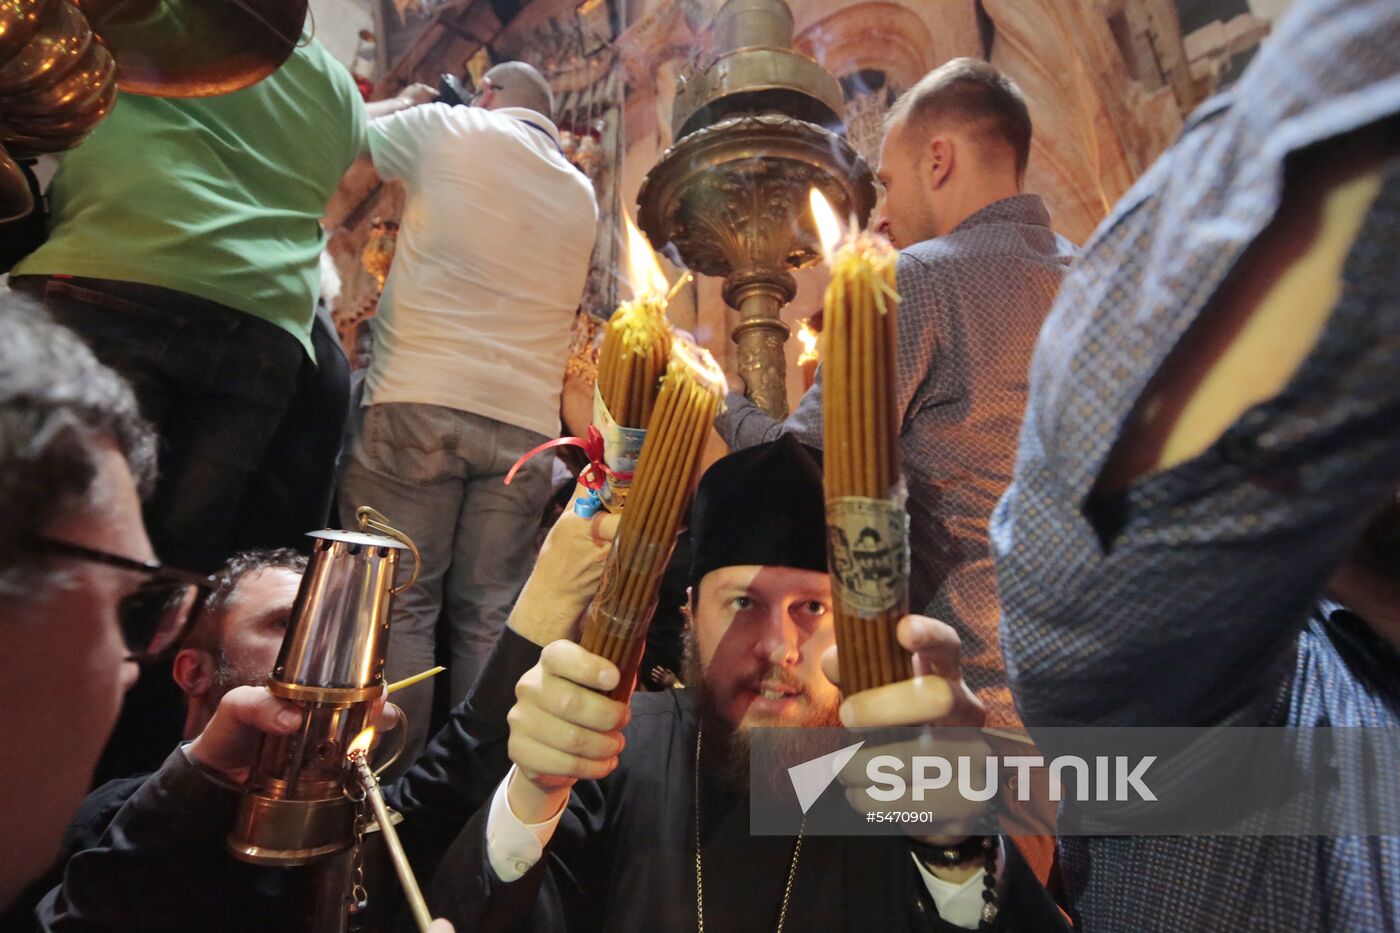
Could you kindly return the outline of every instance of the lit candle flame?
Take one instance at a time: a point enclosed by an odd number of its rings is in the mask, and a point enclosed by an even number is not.
[[[372,744],[375,733],[375,727],[369,726],[357,735],[348,746],[347,754],[347,758],[352,758],[358,754],[367,754]]]
[[[818,349],[818,333],[811,327],[809,319],[800,319],[797,337],[802,347],[802,351],[797,360],[798,365],[803,365],[809,363],[816,363],[820,361],[820,355]]]
[[[815,186],[810,190],[809,201],[812,214],[816,225],[823,257],[829,263],[838,246],[842,236],[841,226],[829,202]]]
[[[650,297],[662,297],[668,294],[669,284],[653,250],[649,242],[636,226],[628,213],[624,210],[624,217],[627,233],[627,250],[628,280],[634,299]]]

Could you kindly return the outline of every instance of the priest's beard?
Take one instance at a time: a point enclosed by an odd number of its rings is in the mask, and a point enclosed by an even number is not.
[[[698,645],[692,625],[686,632],[683,657],[684,685],[695,695],[697,712],[704,737],[701,766],[705,779],[726,793],[738,796],[747,796],[750,788],[750,734],[747,727],[729,721],[718,708],[706,679],[707,672],[700,661]],[[839,727],[840,693],[834,690],[825,695],[818,695],[797,682],[786,671],[774,670],[774,675],[803,689],[809,701],[809,714],[800,722],[791,725],[805,727]],[[765,743],[776,743],[774,761],[798,764],[810,755],[810,748],[790,731],[773,732],[765,739]],[[788,779],[784,767],[775,767],[763,776],[774,790],[782,790]]]

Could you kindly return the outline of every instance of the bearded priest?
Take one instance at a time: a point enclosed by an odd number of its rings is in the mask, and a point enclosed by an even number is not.
[[[1006,841],[994,836],[930,847],[908,837],[752,835],[750,829],[748,733],[756,726],[980,726],[983,708],[958,675],[958,644],[950,627],[930,618],[907,616],[899,626],[900,643],[915,655],[916,678],[843,700],[839,690],[819,453],[788,436],[723,458],[702,477],[693,511],[686,688],[634,696],[629,706],[605,695],[619,680],[616,667],[569,640],[551,642],[516,686],[517,701],[509,715],[511,772],[454,842],[430,890],[432,911],[467,929],[798,931],[845,930],[1069,929],[1042,882],[1049,869],[1049,839]]]

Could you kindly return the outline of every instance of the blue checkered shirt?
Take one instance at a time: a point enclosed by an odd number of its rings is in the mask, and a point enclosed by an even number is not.
[[[966,680],[987,705],[991,722],[1016,723],[997,638],[998,601],[987,536],[988,517],[1011,478],[1016,438],[1026,400],[1029,361],[1039,329],[1074,256],[1074,246],[1051,230],[1049,215],[1040,196],[1022,195],[995,202],[970,216],[949,234],[903,249],[896,268],[899,295],[896,406],[902,414],[901,445],[911,527],[910,607],[956,626],[962,638]],[[732,449],[743,449],[791,431],[813,447],[822,445],[821,372],[788,420],[777,422],[738,393],[732,394],[716,428]]]
[[[1393,160],[1343,269],[1342,296],[1316,346],[1278,397],[1251,408],[1201,456],[1140,479],[1122,495],[1101,498],[1092,491],[1123,424],[1156,371],[1278,209],[1289,154],[1400,114],[1400,4],[1393,0],[1299,0],[1236,85],[1192,114],[1177,144],[1128,192],[1087,244],[1082,262],[1066,281],[1036,348],[1015,479],[992,519],[992,542],[1003,609],[1002,638],[1012,689],[1027,726],[1118,725],[1400,725],[1395,691],[1375,689],[1362,654],[1342,652],[1310,612],[1331,572],[1344,560],[1369,516],[1400,482],[1400,160]],[[1390,930],[1400,927],[1400,839],[1065,839],[1061,840],[1063,876],[1082,930]],[[1393,687],[1396,667],[1381,668]]]

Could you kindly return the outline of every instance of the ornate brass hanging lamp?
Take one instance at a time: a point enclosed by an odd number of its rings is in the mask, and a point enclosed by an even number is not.
[[[739,370],[747,385],[749,398],[776,418],[787,416],[784,345],[790,332],[778,315],[797,290],[790,270],[818,262],[817,237],[806,208],[811,188],[819,188],[842,217],[853,215],[863,226],[876,200],[871,170],[839,132],[844,106],[840,85],[819,64],[792,50],[793,17],[784,0],[728,0],[715,16],[716,56],[689,69],[679,80],[673,111],[673,144],[650,171],[639,193],[639,224],[658,250],[670,243],[691,270],[724,278],[723,297],[741,318],[731,334],[739,349]]]

